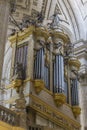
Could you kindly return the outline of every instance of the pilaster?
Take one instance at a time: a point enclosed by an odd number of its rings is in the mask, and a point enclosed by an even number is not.
[[[87,127],[87,74],[86,72],[83,76],[81,73],[80,79],[79,90],[79,104],[81,108],[81,118],[82,130],[84,130],[85,127]]]
[[[7,0],[0,0],[0,79],[1,81],[2,71],[3,64],[4,54],[6,40],[7,36],[6,38],[7,34],[6,36],[7,32],[8,21],[9,15],[9,1]]]
[[[86,54],[87,48],[87,43],[83,41],[80,42],[75,44],[75,53],[78,59],[80,60],[81,64],[80,70],[79,73],[79,104],[81,108],[81,118],[80,116],[82,128],[81,130],[85,130],[85,129],[87,126],[87,52]]]

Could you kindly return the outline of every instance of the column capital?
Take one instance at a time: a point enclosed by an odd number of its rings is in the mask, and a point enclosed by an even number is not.
[[[79,79],[81,86],[87,86],[87,70],[86,73],[82,72],[79,73]]]

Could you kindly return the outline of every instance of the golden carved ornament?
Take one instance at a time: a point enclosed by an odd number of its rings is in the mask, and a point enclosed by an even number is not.
[[[17,89],[15,90],[18,91],[21,86],[23,82],[23,81],[19,79],[16,79],[12,81],[12,84],[13,88]]]
[[[73,106],[72,109],[73,113],[76,119],[81,113],[81,108],[78,106]]]
[[[34,80],[34,85],[35,91],[38,95],[41,91],[42,89],[43,91],[45,84],[44,86],[44,81],[39,79],[35,79],[37,80]]]
[[[55,39],[56,38],[62,39],[64,43],[69,43],[70,40],[67,34],[66,34],[62,31],[63,32],[59,31],[52,31],[50,32],[51,36]]]
[[[57,106],[60,106],[66,103],[66,96],[64,94],[60,93],[55,93],[54,96],[54,100]]]
[[[67,80],[68,78],[68,71],[65,66],[64,71],[64,76]]]
[[[11,43],[11,45],[17,41],[18,42],[19,42],[25,39],[31,35],[32,34],[33,34],[34,29],[35,31],[35,27],[33,26],[31,26],[26,29],[22,31],[18,32],[18,34],[16,33],[15,35],[11,36],[8,38]]]
[[[41,27],[36,27],[34,33],[35,36],[38,37],[44,37],[46,41],[47,41],[47,40],[49,37],[49,33],[45,28]]]
[[[73,66],[77,68],[77,70],[79,70],[81,65],[80,61],[79,60],[75,58],[71,58],[71,60],[70,58],[68,62],[70,66]]]

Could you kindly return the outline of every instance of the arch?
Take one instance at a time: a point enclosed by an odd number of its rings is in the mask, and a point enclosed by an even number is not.
[[[72,31],[66,26],[61,24],[60,26],[68,36],[69,37],[71,42],[73,43],[75,41],[75,37]]]
[[[74,17],[78,28],[79,30],[79,34],[80,36],[78,40],[82,39],[86,39],[86,34],[85,25],[81,14],[79,9],[75,0],[74,1],[70,0],[68,0],[68,4],[69,3],[71,8],[73,12]]]

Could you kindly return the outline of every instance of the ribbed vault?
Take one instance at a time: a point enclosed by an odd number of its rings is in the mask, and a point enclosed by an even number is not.
[[[67,1],[63,0],[62,1],[60,0],[55,0],[55,2],[53,1],[51,1],[51,3],[49,15],[50,17],[54,12],[56,7],[58,8],[56,9],[60,12],[59,16],[61,20],[62,19],[64,21],[59,24],[66,30],[66,31],[70,36],[72,41],[75,42],[73,41],[78,41],[82,39],[86,40],[86,36],[85,23],[84,19],[86,17],[86,13],[84,18],[83,19],[83,15],[81,13],[80,5],[83,6],[85,6],[82,4],[84,3],[79,0],[78,1],[80,2],[78,2],[75,0],[71,1],[73,0],[65,0]],[[85,3],[83,4],[86,4],[86,0]],[[85,12],[85,7],[84,10]]]
[[[48,20],[53,13],[54,15],[55,10],[56,10],[60,13],[59,16],[61,20],[62,18],[63,22],[60,22],[60,26],[62,26],[66,32],[70,37],[73,43],[74,42],[81,40],[85,40],[87,39],[86,35],[87,31],[86,32],[87,18],[87,10],[86,12],[87,4],[87,0],[32,0],[34,1],[30,0],[22,0],[22,2],[20,2],[17,0],[16,1],[17,6],[16,13],[14,15],[17,19],[19,22],[22,18],[27,17],[30,15],[36,15],[36,13],[41,11],[42,9],[44,12],[46,20],[47,18]]]

